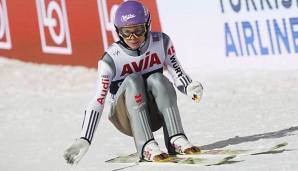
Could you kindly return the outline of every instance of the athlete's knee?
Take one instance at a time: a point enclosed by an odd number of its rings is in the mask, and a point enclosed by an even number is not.
[[[144,82],[142,76],[138,75],[134,73],[133,73],[129,75],[125,78],[126,83],[127,81],[128,87],[133,88],[139,88],[144,87]]]
[[[150,75],[147,80],[148,87],[152,88],[151,89],[151,91],[157,91],[162,94],[164,93],[169,95],[174,96],[176,97],[176,93],[175,88],[174,88],[172,83],[161,73],[155,73],[151,75]]]

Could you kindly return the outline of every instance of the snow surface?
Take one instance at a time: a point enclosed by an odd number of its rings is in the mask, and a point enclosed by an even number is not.
[[[135,151],[133,140],[117,131],[107,119],[108,104],[107,103],[92,145],[88,152],[79,165],[71,167],[67,165],[62,157],[63,152],[73,141],[79,135],[85,107],[91,97],[95,87],[96,70],[82,67],[59,66],[41,65],[0,58],[0,141],[0,171],[94,171],[118,169],[130,165],[124,164],[109,164],[104,161],[121,154],[129,154]],[[215,166],[161,165],[143,164],[122,170],[211,170],[258,170],[267,171],[298,170],[298,112],[298,69],[293,68],[281,70],[268,70],[257,69],[248,71],[244,70],[208,71],[202,71],[190,74],[194,80],[200,80],[204,86],[204,97],[199,105],[193,102],[178,92],[180,111],[184,128],[189,138],[194,144],[199,145],[204,149],[225,148],[239,148],[248,149],[263,148],[277,143],[286,142],[290,143],[287,148],[292,150],[277,154],[241,157],[242,162],[226,165]],[[157,131],[154,136],[164,149],[162,131]]]

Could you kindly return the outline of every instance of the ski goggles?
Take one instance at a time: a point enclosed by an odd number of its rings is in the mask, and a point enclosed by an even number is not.
[[[138,38],[145,35],[147,32],[146,24],[139,24],[141,25],[136,25],[124,27],[120,27],[119,29],[119,33],[123,38],[128,39],[132,39],[132,36],[136,36],[134,37]]]

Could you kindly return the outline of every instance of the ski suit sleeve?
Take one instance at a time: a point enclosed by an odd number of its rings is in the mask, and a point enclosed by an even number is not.
[[[178,90],[184,94],[186,94],[186,88],[192,81],[192,80],[183,69],[176,55],[175,49],[173,45],[171,40],[170,40],[169,36],[164,33],[163,34],[163,39],[166,57],[165,62],[165,66],[172,78],[175,86],[176,86]]]
[[[103,111],[106,97],[108,93],[110,84],[114,76],[114,72],[110,64],[103,60],[98,61],[98,69],[96,85],[96,89],[95,93],[93,97],[87,106],[85,113],[80,136],[81,138],[86,140],[91,144],[93,137],[94,134],[97,127]]]

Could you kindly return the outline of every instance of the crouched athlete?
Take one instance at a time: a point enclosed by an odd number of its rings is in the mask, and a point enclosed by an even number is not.
[[[151,32],[150,27],[151,22],[150,13],[144,5],[136,1],[126,1],[120,5],[116,12],[114,24],[120,40],[112,44],[106,51],[101,59],[98,63],[98,74],[96,94],[89,104],[86,110],[80,137],[65,151],[64,157],[69,164],[78,163],[87,151],[91,143],[103,110],[106,97],[109,91],[112,96],[111,110],[109,115],[109,119],[119,131],[134,138],[135,145],[140,159],[148,161],[158,161],[167,160],[170,154],[190,154],[199,153],[200,149],[190,143],[186,136],[182,125],[179,111],[177,105],[177,98],[175,89],[172,83],[173,82],[179,91],[190,96],[194,100],[198,102],[201,98],[203,89],[201,83],[192,80],[185,72],[182,68],[176,56],[174,47],[170,39],[165,33],[157,32]],[[161,150],[155,140],[152,132],[161,128],[163,126],[164,134],[164,138],[167,149],[167,153]],[[166,68],[172,77],[172,82],[162,74]]]

